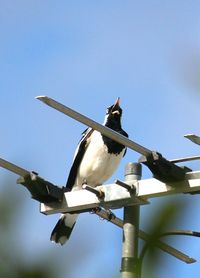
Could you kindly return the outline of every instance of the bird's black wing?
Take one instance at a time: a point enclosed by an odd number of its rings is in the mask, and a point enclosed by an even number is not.
[[[66,185],[66,189],[67,191],[71,191],[75,183],[76,178],[78,169],[82,160],[83,157],[86,149],[88,145],[88,140],[90,137],[94,129],[88,128],[82,133],[83,135],[76,150],[72,166],[69,173],[68,179]]]

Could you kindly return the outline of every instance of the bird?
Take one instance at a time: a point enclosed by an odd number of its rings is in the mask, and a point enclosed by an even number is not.
[[[89,127],[83,133],[75,152],[72,164],[67,181],[65,190],[70,191],[81,190],[84,183],[94,187],[101,185],[113,175],[126,152],[126,147],[123,145],[103,135],[99,132]],[[51,234],[50,240],[63,246],[69,239],[76,222],[78,215],[77,213],[66,213],[61,215]],[[103,125],[117,132],[126,137],[128,137],[128,135],[122,128],[121,124],[122,110],[120,106],[120,98],[118,97],[114,104],[107,108]]]

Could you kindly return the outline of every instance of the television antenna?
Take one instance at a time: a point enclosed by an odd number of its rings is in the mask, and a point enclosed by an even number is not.
[[[82,190],[70,192],[65,192],[65,189],[57,186],[50,182],[40,177],[36,172],[27,170],[4,159],[0,158],[0,166],[20,176],[17,180],[17,184],[21,184],[27,188],[31,194],[31,197],[40,203],[40,212],[47,215],[66,212],[73,213],[81,213],[90,211],[123,229],[123,238],[121,269],[121,278],[130,278],[128,277],[141,278],[137,268],[138,258],[138,237],[147,242],[151,242],[151,236],[139,228],[140,206],[148,204],[150,198],[182,193],[195,194],[200,193],[200,171],[193,171],[186,166],[182,167],[175,164],[200,159],[200,156],[187,157],[170,160],[166,159],[159,153],[151,150],[96,122],[95,121],[47,96],[39,96],[35,98],[83,124],[90,127],[117,142],[141,154],[142,155],[137,163],[128,163],[125,168],[125,181],[117,180],[112,184],[104,185],[93,188],[86,184]],[[162,241],[161,239],[157,239],[154,243],[156,247],[182,261],[188,264],[196,262],[196,260]],[[154,178],[146,179],[141,179],[142,164],[146,165],[152,172]],[[124,216],[123,220],[115,216],[110,210],[124,207]],[[198,236],[199,238],[200,233],[191,231],[175,231],[173,234]],[[189,134],[184,136],[197,144],[200,144],[200,137],[193,134]]]

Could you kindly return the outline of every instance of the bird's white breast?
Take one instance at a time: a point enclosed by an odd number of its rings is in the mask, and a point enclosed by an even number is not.
[[[88,185],[95,186],[99,185],[103,183],[112,176],[112,175],[117,168],[122,157],[123,157],[125,148],[121,153],[117,155],[109,153],[107,148],[103,141],[102,137],[100,133],[95,130],[91,135],[89,144],[84,155],[81,163],[79,167],[76,183],[77,185],[81,186],[84,181],[86,181]]]

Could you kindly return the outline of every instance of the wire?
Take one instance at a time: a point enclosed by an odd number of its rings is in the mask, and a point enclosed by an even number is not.
[[[200,237],[200,232],[193,231],[181,230],[176,230],[174,231],[166,232],[161,234],[160,236],[159,234],[159,238],[165,236],[176,235],[191,236]]]
[[[142,267],[143,261],[147,251],[153,244],[155,240],[165,236],[180,235],[187,236],[191,236],[200,237],[200,232],[195,231],[181,230],[177,230],[173,231],[165,232],[155,237],[150,238],[150,239],[143,247],[140,253],[139,259],[138,262],[138,277],[141,277],[142,273]]]

